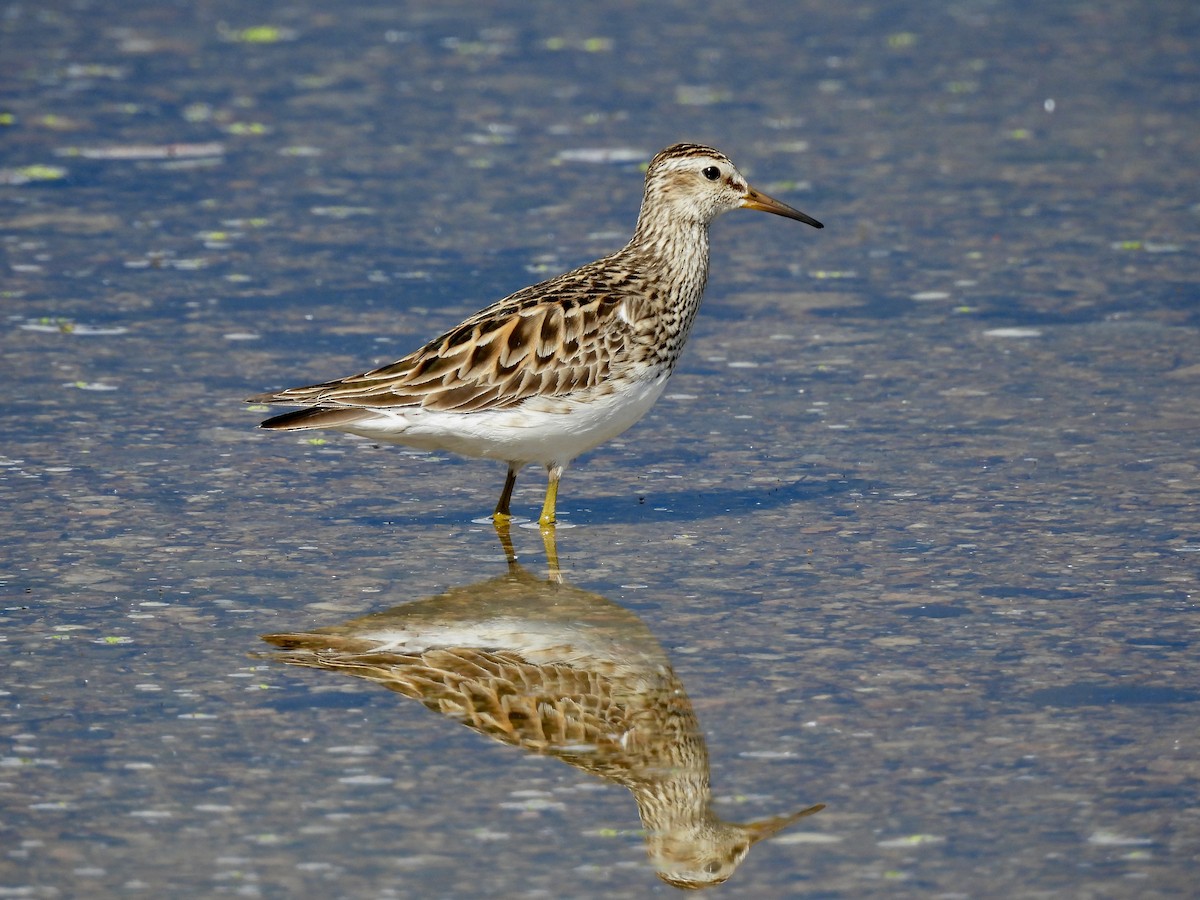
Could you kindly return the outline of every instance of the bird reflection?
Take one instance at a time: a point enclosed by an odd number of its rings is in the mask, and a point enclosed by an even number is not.
[[[490,737],[534,753],[551,756],[629,789],[637,801],[649,856],[660,878],[678,888],[699,889],[727,881],[754,843],[823,808],[823,803],[791,813],[744,824],[723,821],[713,809],[706,744],[691,704],[663,649],[639,617],[614,602],[566,583],[559,574],[552,528],[543,531],[551,574],[546,580],[532,575],[517,562],[506,528],[497,528],[509,563],[505,575],[313,632],[268,634],[262,638],[282,650],[268,657],[289,664],[335,671],[377,682]]]

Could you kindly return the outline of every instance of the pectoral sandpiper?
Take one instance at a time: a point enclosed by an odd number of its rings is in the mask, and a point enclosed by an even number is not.
[[[753,189],[724,154],[710,147],[682,142],[662,150],[648,165],[640,214],[631,242],[613,254],[499,300],[402,359],[374,370],[329,382],[257,395],[247,402],[296,404],[306,407],[265,420],[260,427],[285,430],[334,429],[385,442],[505,461],[508,475],[492,518],[497,522],[509,521],[511,496],[518,471],[530,462],[547,467],[548,485],[539,521],[544,526],[555,524],[557,489],[561,474],[574,458],[623,432],[647,414],[677,362],[701,302],[709,267],[709,224],[720,214],[738,208],[761,210],[822,228],[819,221]]]
[[[371,681],[418,701],[484,735],[535,754],[554,757],[578,769],[628,788],[636,801],[644,829],[646,849],[660,878],[677,887],[692,889],[723,883],[743,861],[751,845],[822,809],[823,803],[746,824],[723,819],[710,788],[710,765],[705,736],[692,705],[661,644],[638,615],[601,596],[560,580],[556,568],[545,581],[519,566],[503,527],[499,528],[510,570],[503,575],[420,600],[409,599],[392,609],[316,630],[262,635],[279,650],[267,657],[288,664],[337,672]],[[544,529],[548,556],[554,557],[552,529]]]

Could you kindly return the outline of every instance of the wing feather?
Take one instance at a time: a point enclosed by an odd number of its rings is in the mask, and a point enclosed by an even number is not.
[[[638,336],[646,337],[631,309],[640,313],[640,285],[615,274],[601,261],[525,289],[495,303],[404,358],[348,378],[254,396],[249,402],[292,403],[311,408],[273,418],[269,427],[329,427],[352,422],[354,413],[371,409],[413,407],[459,412],[516,407],[535,395],[557,398],[601,385],[613,367],[634,351]]]

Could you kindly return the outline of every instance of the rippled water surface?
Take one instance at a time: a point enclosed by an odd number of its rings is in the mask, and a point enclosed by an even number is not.
[[[654,871],[673,852],[731,880],[713,893],[753,897],[1188,897],[1200,862],[1200,459],[1200,65],[1200,13],[1194,3],[721,4],[379,3],[81,3],[8,5],[0,16],[0,217],[4,435],[0,445],[0,846],[0,896],[575,897],[674,895]],[[715,223],[709,293],[684,358],[664,397],[642,424],[583,458],[562,481],[556,567],[536,528],[514,528],[512,564],[486,518],[503,483],[503,466],[326,435],[263,433],[243,396],[348,374],[399,357],[496,297],[620,247],[632,229],[649,156],[679,139],[725,149],[756,186],[824,221],[825,230],[740,211]],[[721,870],[745,845],[713,824],[769,821],[823,803]],[[414,629],[438,632],[456,652],[415,661],[401,652]],[[344,667],[360,640],[392,648],[387,670]],[[531,468],[518,484],[513,511],[536,517],[543,477]],[[311,634],[344,657],[298,658]]]

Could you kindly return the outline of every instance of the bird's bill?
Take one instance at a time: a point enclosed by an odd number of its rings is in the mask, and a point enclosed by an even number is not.
[[[825,808],[825,804],[820,803],[791,814],[782,815],[750,823],[742,826],[749,835],[751,844],[770,837],[802,818],[818,812]]]
[[[741,207],[766,212],[803,222],[819,229],[824,227],[822,223],[808,215],[751,188],[748,188],[742,199]]]

